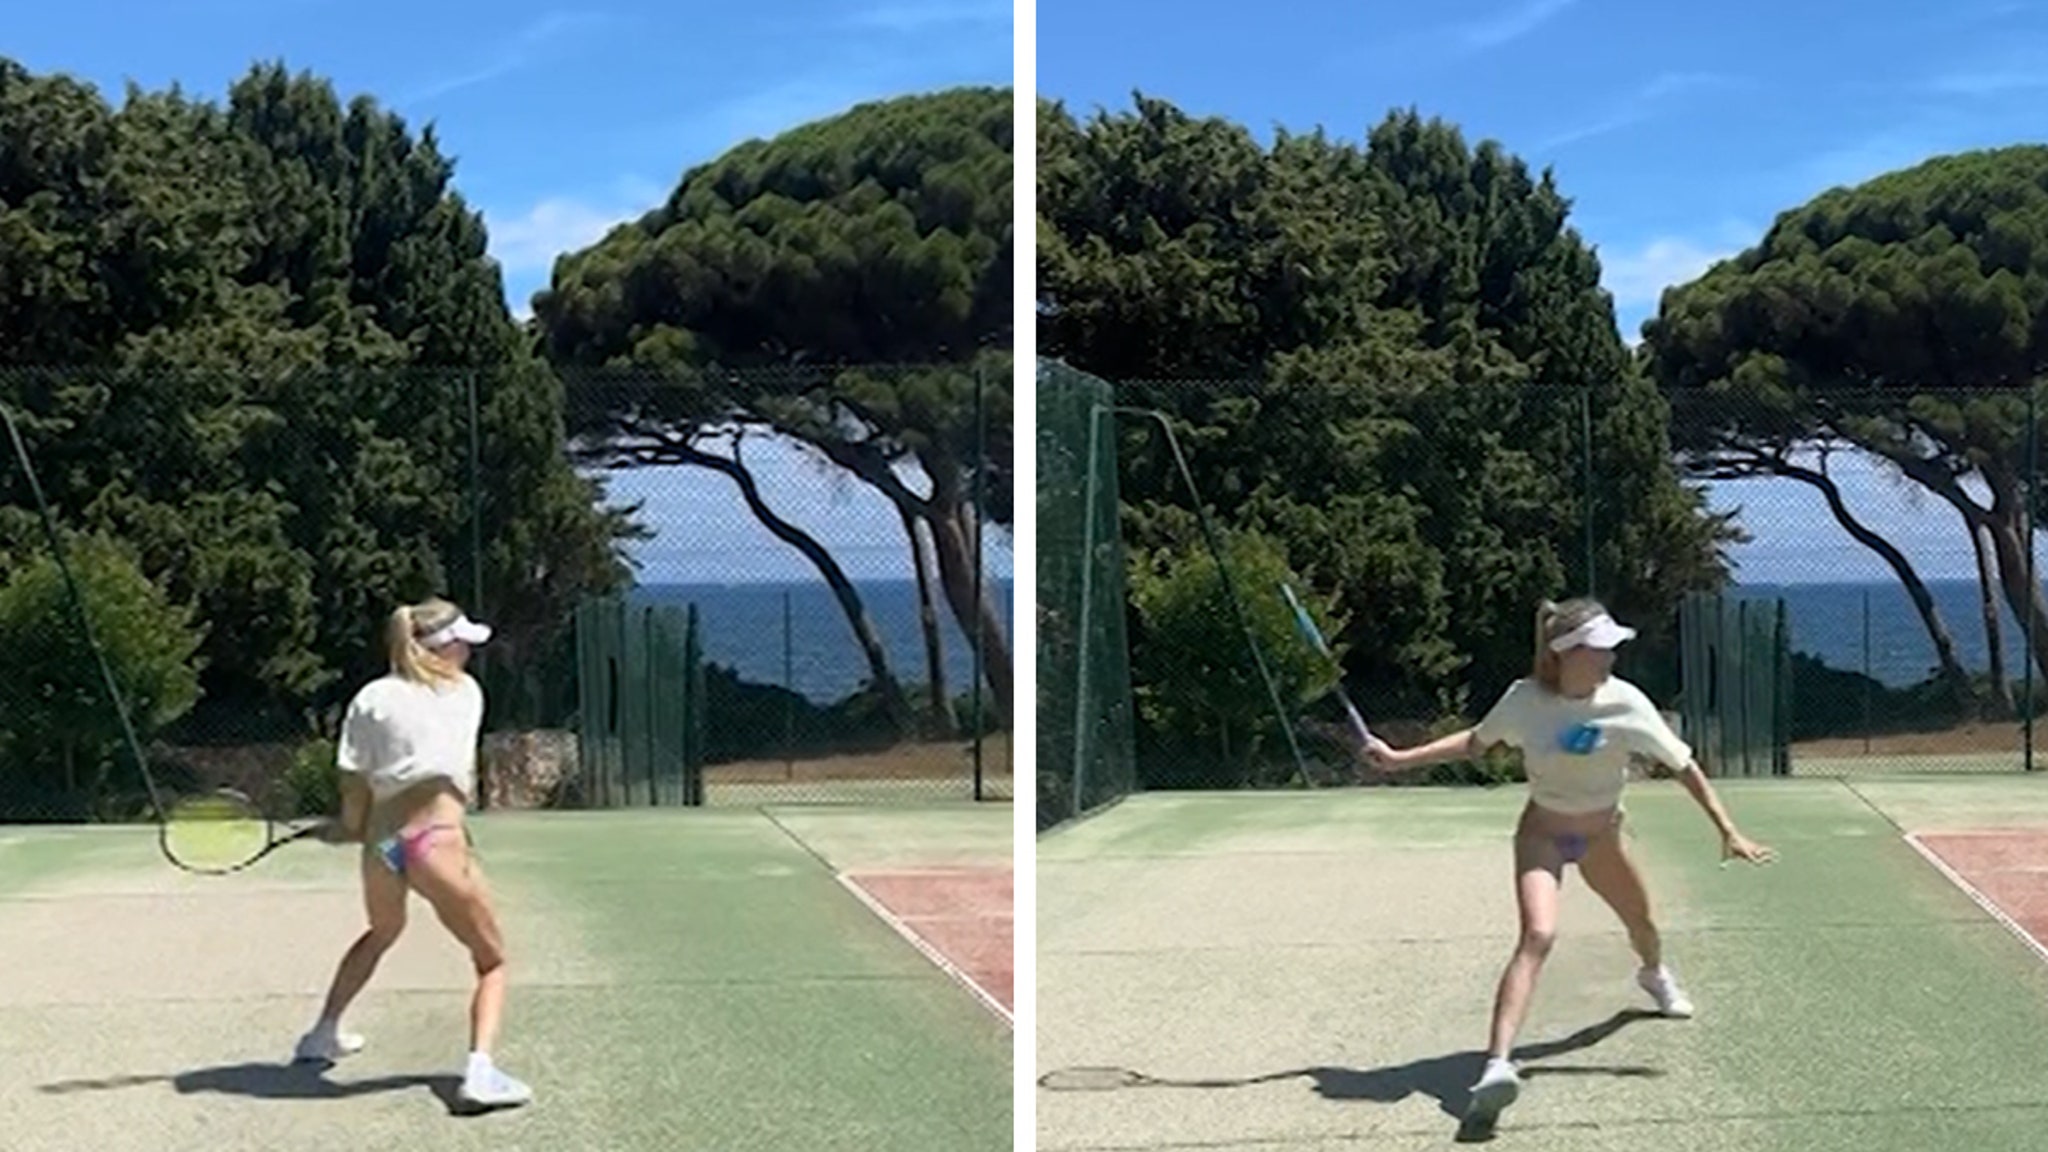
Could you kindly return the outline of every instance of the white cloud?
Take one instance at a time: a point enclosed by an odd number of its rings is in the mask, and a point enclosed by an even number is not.
[[[606,18],[599,14],[568,11],[550,11],[529,22],[499,41],[472,67],[433,79],[405,97],[403,102],[423,102],[503,77],[535,63],[551,41],[576,31],[602,24]]]
[[[1467,51],[1479,51],[1498,47],[1522,38],[1538,29],[1574,5],[1578,0],[1524,0],[1519,5],[1484,19],[1459,26],[1456,30],[1456,39]]]
[[[1706,89],[1728,89],[1741,86],[1744,82],[1740,78],[1718,73],[1669,72],[1660,74],[1634,89],[1594,119],[1550,136],[1537,145],[1538,150],[1550,150],[1610,133],[1642,123],[1668,110],[1671,102],[1684,95]]]
[[[1614,297],[1618,310],[1631,311],[1655,307],[1665,288],[1693,280],[1708,270],[1713,264],[1737,254],[1742,246],[1740,242],[1729,241],[1707,244],[1683,237],[1664,236],[1653,238],[1636,249],[1601,253],[1603,285]]]
[[[638,216],[643,209],[603,208],[574,198],[554,197],[539,201],[520,214],[505,217],[486,211],[486,220],[490,237],[490,253],[508,273],[542,272],[551,268],[557,255],[586,247],[605,235],[613,226]]]

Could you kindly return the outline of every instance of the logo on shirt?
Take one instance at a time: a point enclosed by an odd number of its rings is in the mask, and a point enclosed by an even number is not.
[[[1604,746],[1606,740],[1604,731],[1597,726],[1589,723],[1583,723],[1566,729],[1559,736],[1559,745],[1565,753],[1576,755],[1587,755]]]

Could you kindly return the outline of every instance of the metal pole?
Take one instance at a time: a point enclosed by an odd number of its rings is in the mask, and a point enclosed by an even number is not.
[[[1864,750],[1866,757],[1872,753],[1872,701],[1871,697],[1872,679],[1871,616],[1870,589],[1866,587],[1862,593],[1862,645],[1864,681],[1862,687]]]
[[[94,654],[102,679],[120,722],[128,746],[160,824],[166,819],[163,799],[149,770],[126,704],[105,654],[94,632],[87,605],[76,582],[52,513],[34,470],[24,441],[11,411],[4,405],[0,405],[0,418],[4,423],[37,507],[56,562],[78,616],[83,636]]]
[[[659,653],[655,608],[651,603],[642,607],[639,671],[642,679],[644,714],[640,738],[646,770],[647,806],[653,807],[660,805],[660,760],[659,722]]]
[[[1776,695],[1773,771],[1774,775],[1787,776],[1791,774],[1789,751],[1792,719],[1792,673],[1790,665],[1789,622],[1788,600],[1781,596],[1777,602],[1776,628],[1773,640]]]
[[[794,710],[795,692],[793,668],[793,627],[792,594],[790,589],[784,588],[782,596],[782,638],[785,697],[785,759],[786,781],[794,781]]]
[[[483,601],[483,570],[481,508],[480,427],[476,372],[464,372],[467,403],[470,543],[471,549],[471,589],[469,611],[481,618],[488,616]],[[490,809],[491,783],[488,767],[480,760],[479,773],[484,777],[478,790],[478,806],[481,811]],[[489,648],[477,652],[483,662],[478,672],[488,676],[490,669]]]
[[[1188,489],[1199,524],[1217,565],[1226,597],[1246,638],[1257,670],[1263,682],[1301,781],[1307,787],[1312,783],[1292,725],[1288,719],[1287,712],[1230,575],[1217,534],[1203,504],[1180,446],[1164,414],[1155,410],[1116,409],[1154,419],[1164,432],[1178,469]]]
[[[985,369],[978,364],[975,371],[974,400],[973,404],[976,441],[974,459],[974,494],[972,502],[974,521],[973,553],[974,557],[973,587],[975,611],[974,615],[975,641],[971,646],[974,689],[971,708],[973,735],[971,750],[973,770],[973,798],[978,801],[984,800],[983,733],[983,686],[985,631],[983,627],[983,516],[987,462],[984,396]]]
[[[1082,814],[1092,724],[1084,711],[1089,697],[1092,666],[1090,639],[1092,626],[1094,583],[1093,574],[1097,529],[1096,505],[1099,486],[1097,471],[1101,423],[1109,411],[1091,402],[1088,408],[1087,455],[1085,459],[1083,493],[1084,509],[1076,654],[1077,663],[1076,696],[1073,710],[1074,732],[1074,761],[1070,815],[1077,817]]]
[[[2035,664],[2034,627],[2034,605],[2040,590],[2035,570],[2034,503],[2038,496],[2038,383],[2030,382],[2028,386],[2026,449],[2027,454],[2025,496],[2023,509],[2028,595],[2022,602],[2026,613],[2026,660],[2023,771],[2034,772],[2034,722],[2035,716],[2034,681]]]
[[[465,373],[468,412],[470,517],[472,560],[472,581],[470,610],[481,617],[487,613],[483,596],[484,585],[481,512],[480,421],[475,372]]]

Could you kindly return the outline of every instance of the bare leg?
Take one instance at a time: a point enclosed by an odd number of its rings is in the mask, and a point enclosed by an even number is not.
[[[488,1055],[498,1040],[506,993],[506,963],[502,936],[487,888],[459,836],[443,833],[410,871],[414,887],[428,900],[442,924],[469,951],[477,980],[472,1000],[470,1052]]]
[[[408,892],[403,880],[389,871],[371,851],[362,853],[362,886],[368,929],[348,948],[335,973],[320,1016],[322,1026],[334,1027],[371,978],[384,955],[403,933],[407,919],[406,902]]]
[[[1590,844],[1579,866],[1588,887],[1612,908],[1628,933],[1632,947],[1645,968],[1658,968],[1662,963],[1661,936],[1653,918],[1647,889],[1640,872],[1626,850],[1622,837],[1617,833],[1600,836]]]
[[[1507,1058],[1527,1011],[1541,967],[1555,944],[1563,864],[1546,840],[1518,834],[1516,844],[1517,893],[1521,933],[1514,952],[1498,984],[1488,1051],[1493,1057]]]

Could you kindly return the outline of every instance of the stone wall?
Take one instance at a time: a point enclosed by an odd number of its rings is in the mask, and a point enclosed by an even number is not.
[[[484,737],[480,762],[489,809],[530,809],[551,806],[577,773],[579,760],[575,733],[561,730],[489,733]]]

